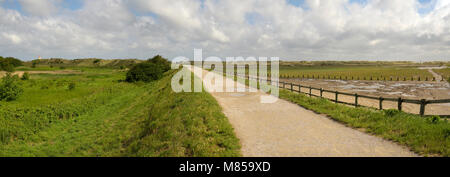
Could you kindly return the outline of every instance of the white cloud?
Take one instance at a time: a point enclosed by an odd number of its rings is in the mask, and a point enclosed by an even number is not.
[[[22,40],[18,35],[12,34],[2,33],[2,36],[7,39],[9,40],[14,44],[20,44]]]
[[[22,7],[26,14],[10,9],[0,8],[0,55],[16,56],[31,59],[37,56],[78,58],[83,57],[126,58],[130,57],[147,58],[159,53],[170,58],[181,55],[192,58],[194,48],[203,48],[204,56],[278,56],[284,59],[361,59],[450,60],[450,2],[446,0],[433,0],[434,7],[428,14],[419,14],[418,9],[424,6],[416,0],[368,0],[366,4],[351,3],[347,0],[306,0],[307,8],[293,6],[282,0],[207,0],[203,2],[199,0],[109,0],[84,1],[83,8],[76,10],[61,10],[59,0],[48,0],[30,1],[20,0]]]
[[[18,0],[21,5],[22,9],[26,12],[32,15],[43,16],[47,16],[52,14],[55,13],[58,9],[56,5],[60,3],[62,1],[60,0]]]

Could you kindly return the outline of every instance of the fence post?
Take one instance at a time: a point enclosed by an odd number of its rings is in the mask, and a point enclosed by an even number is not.
[[[421,99],[420,108],[420,115],[423,116],[425,111],[426,101],[425,99]]]
[[[322,99],[323,95],[323,88],[320,88],[320,96]]]
[[[379,97],[379,109],[382,110],[383,109],[382,105],[383,97]]]
[[[292,93],[293,91],[293,83],[290,83],[290,89]]]
[[[402,103],[403,101],[401,97],[399,97],[398,100],[398,110],[401,111],[402,111]]]
[[[302,88],[301,84],[298,84],[299,89],[298,92],[301,93],[302,93],[301,90],[301,86]]]
[[[285,82],[283,82],[283,88],[285,88]]]
[[[355,107],[358,107],[358,95],[359,94],[355,93]]]
[[[310,85],[309,87],[309,95],[311,98],[312,94],[312,89]]]
[[[338,91],[335,91],[335,103],[339,102],[338,101]]]

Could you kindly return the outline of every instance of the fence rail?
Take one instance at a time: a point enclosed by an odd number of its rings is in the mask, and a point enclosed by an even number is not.
[[[368,99],[377,100],[379,104],[378,109],[383,110],[383,101],[388,101],[397,102],[397,109],[402,111],[403,103],[407,103],[416,104],[420,105],[419,112],[420,115],[423,116],[425,115],[425,109],[427,105],[431,104],[435,104],[450,103],[450,99],[430,100],[423,99],[417,100],[400,98],[389,98],[379,97],[364,95],[360,95],[356,93],[351,93],[341,92],[333,90],[330,90],[297,84],[285,82],[273,81],[265,79],[254,77],[249,77],[247,74],[245,77],[239,76],[238,77],[260,81],[270,82],[270,85],[273,85],[273,83],[280,88],[286,89],[295,92],[307,94],[307,95],[317,97],[324,98],[336,103],[340,103],[350,105],[357,107],[361,106],[368,107],[358,103],[358,98],[364,98]],[[350,103],[342,101],[339,101],[339,95],[354,96],[354,103]],[[335,94],[334,99],[323,97],[323,92]],[[311,90],[319,90],[319,95],[314,95]],[[305,88],[309,89],[308,92],[302,92],[301,88]],[[450,115],[438,115],[444,117],[450,117]],[[294,89],[298,87],[298,90]]]
[[[282,74],[281,73],[280,78],[286,78],[317,79],[329,79],[350,80],[357,80],[378,81],[436,81],[438,80],[434,77],[426,77],[428,76],[422,77],[418,76],[416,77],[412,76],[408,77],[392,76],[346,76],[326,75],[301,75],[297,74],[297,75]],[[445,77],[441,77],[440,81],[444,81]]]

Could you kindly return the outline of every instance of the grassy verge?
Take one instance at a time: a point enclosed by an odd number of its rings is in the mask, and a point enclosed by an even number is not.
[[[426,118],[415,115],[397,111],[398,110],[386,110],[382,111],[366,108],[354,108],[340,104],[336,104],[324,99],[316,98],[311,98],[302,94],[294,93],[286,90],[280,89],[280,98],[290,101],[315,112],[325,114],[333,119],[342,123],[348,126],[353,127],[371,134],[376,135],[409,147],[413,151],[421,155],[428,156],[450,156],[450,126],[447,120],[440,120],[436,117]]]
[[[143,120],[141,125],[138,130],[139,135],[134,137],[139,140],[132,140],[127,150],[126,155],[131,156],[240,156],[240,150],[239,140],[235,137],[232,126],[229,124],[228,120],[222,112],[221,108],[213,97],[208,92],[190,93],[174,93],[171,88],[171,77],[166,77],[157,83],[148,100],[152,103],[149,107],[149,113],[148,118]]]
[[[71,94],[62,105],[53,101],[40,101],[33,97],[26,97],[10,103],[3,103],[2,116],[4,117],[0,121],[1,135],[4,137],[0,143],[0,156],[240,156],[239,141],[235,136],[232,128],[216,101],[207,92],[195,93],[174,93],[170,85],[171,77],[175,71],[168,72],[163,79],[147,84],[141,83],[133,84],[117,82],[118,78],[123,78],[124,73],[117,73],[111,70],[94,70],[75,76],[63,76],[37,75],[31,76],[37,84],[25,90],[28,94],[33,95],[40,93],[48,98],[59,97],[61,93],[68,92],[66,87],[50,84],[46,82],[83,80]],[[29,101],[30,99],[38,102],[21,107],[22,103]],[[50,89],[41,89],[41,84],[50,85]]]

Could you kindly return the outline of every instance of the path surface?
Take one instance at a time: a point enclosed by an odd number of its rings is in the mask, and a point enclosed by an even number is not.
[[[222,107],[225,114],[234,128],[235,132],[241,143],[243,156],[292,156],[296,157],[305,156],[410,156],[417,156],[403,147],[388,141],[361,132],[344,126],[324,116],[316,114],[297,105],[281,99],[274,103],[266,104],[260,103],[260,96],[268,94],[260,92],[230,93],[225,93],[211,92],[211,94],[218,102]],[[208,71],[203,70],[204,76]]]

